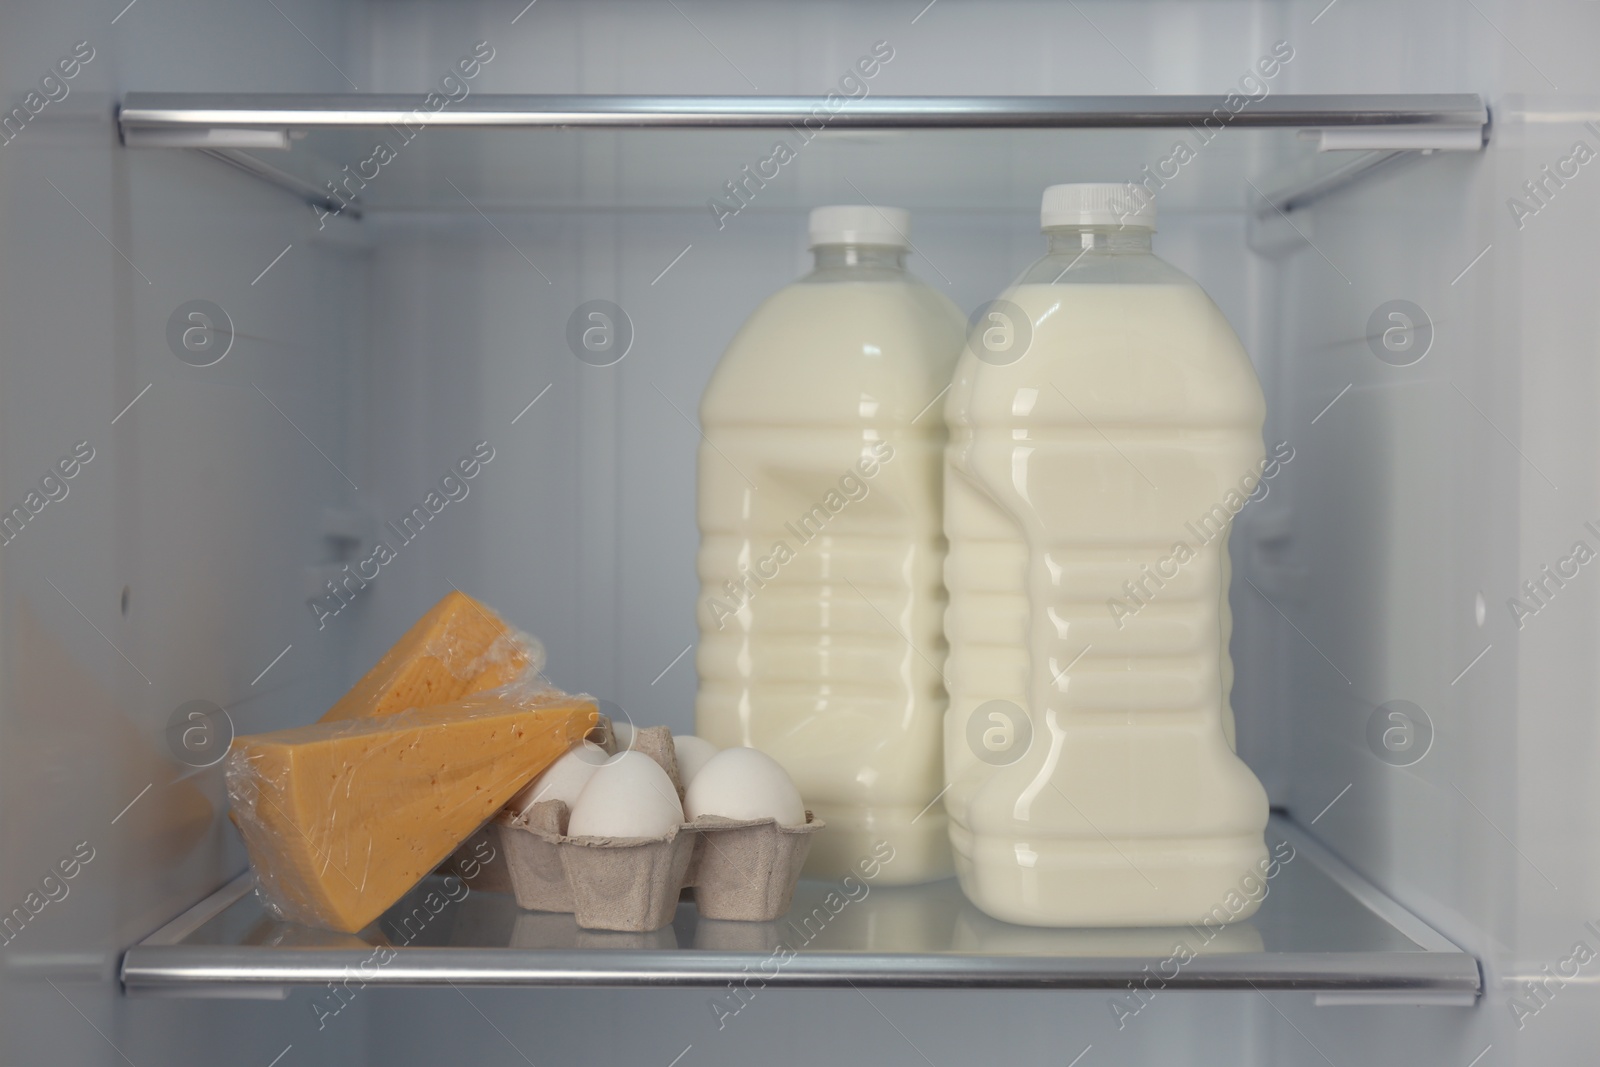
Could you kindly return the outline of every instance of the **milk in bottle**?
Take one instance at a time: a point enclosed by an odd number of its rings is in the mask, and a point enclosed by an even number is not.
[[[831,879],[859,871],[863,862],[882,867],[875,883],[912,883],[950,874],[948,834],[942,806],[942,724],[945,711],[941,512],[944,424],[936,399],[949,383],[966,325],[955,305],[905,271],[909,215],[893,208],[831,207],[814,210],[809,227],[817,269],[767,299],[741,328],[717,367],[702,400],[698,477],[699,559],[697,734],[720,746],[753,745],[781,762],[827,830],[815,836],[806,873]]]
[[[1155,207],[1140,189],[1095,183],[1047,189],[1041,216],[1050,251],[988,309],[962,355],[947,403],[946,511],[950,710],[946,721],[947,805],[958,873],[968,898],[995,918],[1038,926],[1149,925],[1241,919],[1253,912],[1266,862],[1263,834],[1268,812],[1265,791],[1232,748],[1228,529],[1263,470],[1264,396],[1243,347],[1217,307],[1192,280],[1150,253]]]

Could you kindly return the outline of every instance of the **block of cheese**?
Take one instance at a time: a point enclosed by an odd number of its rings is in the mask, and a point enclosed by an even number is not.
[[[453,589],[422,617],[391,647],[368,673],[321,718],[325,722],[362,717],[390,715],[410,708],[442,704],[509,683],[528,670],[537,671],[543,668],[543,650],[535,638],[514,629],[492,611],[468,595]]]
[[[232,816],[242,834],[268,910],[277,918],[354,934],[367,926],[485,823],[517,792],[595,726],[598,710],[590,698],[516,684],[441,706],[411,709],[395,715],[343,720],[234,739],[227,758],[226,781]]]

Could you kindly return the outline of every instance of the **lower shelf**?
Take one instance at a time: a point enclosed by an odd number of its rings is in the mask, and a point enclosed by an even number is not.
[[[771,924],[700,920],[691,901],[681,903],[672,926],[645,935],[579,930],[571,915],[522,911],[507,894],[466,890],[457,882],[450,900],[442,880],[429,879],[360,936],[340,934],[274,921],[263,911],[248,873],[240,876],[124,954],[123,986],[130,995],[284,997],[292,986],[350,982],[369,987],[468,986],[724,986],[728,983],[798,987],[1149,989],[1292,989],[1318,992],[1319,1002],[1470,1004],[1482,989],[1478,962],[1375,888],[1288,819],[1274,815],[1266,837],[1282,863],[1265,884],[1266,896],[1253,918],[1225,925],[1135,929],[1044,929],[1011,925],[990,918],[968,903],[953,880],[914,887],[857,886],[851,895],[829,882],[801,882],[790,915]]]

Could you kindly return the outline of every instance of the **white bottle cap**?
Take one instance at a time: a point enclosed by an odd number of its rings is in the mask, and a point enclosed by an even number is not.
[[[816,207],[809,215],[809,247],[832,244],[875,245],[909,248],[910,215],[907,209],[850,205]]]
[[[1117,226],[1138,227],[1151,230],[1156,228],[1156,211],[1153,195],[1142,186],[1131,183],[1073,183],[1049,186],[1043,193],[1041,212],[1041,228],[1069,226]]]

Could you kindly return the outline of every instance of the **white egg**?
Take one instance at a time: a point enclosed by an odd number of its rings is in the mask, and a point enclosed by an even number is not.
[[[795,826],[805,824],[805,809],[801,796],[784,768],[770,757],[756,749],[740,747],[721,750],[706,762],[687,789],[685,809],[691,821],[703,815],[712,815],[741,820],[775,818],[780,825]]]
[[[562,756],[512,798],[507,806],[519,813],[524,813],[536,803],[554,800],[561,800],[571,809],[583,787],[594,773],[608,758],[604,750],[593,742],[583,741]]]
[[[568,834],[575,837],[588,836],[650,838],[661,837],[683,822],[683,811],[671,780],[659,764],[643,753],[631,751],[616,754],[594,771],[576,798],[569,821]]]
[[[702,768],[719,750],[706,740],[694,735],[672,735],[680,779],[686,789]]]
[[[618,752],[627,751],[633,748],[635,727],[629,722],[613,720],[612,731],[615,742],[615,746]]]

